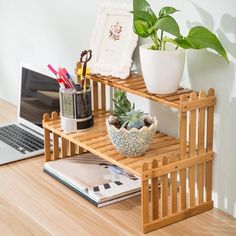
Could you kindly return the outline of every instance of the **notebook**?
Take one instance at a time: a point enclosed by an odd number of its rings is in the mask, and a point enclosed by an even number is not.
[[[54,161],[46,162],[44,166],[44,171],[61,182],[86,199],[95,205],[95,206],[100,207],[126,199],[140,194],[140,178],[127,172],[120,168],[107,162],[99,157],[95,155],[90,153],[86,153],[86,154]]]
[[[51,72],[46,69],[44,70],[24,64],[22,64],[20,69],[19,86],[19,96],[17,110],[17,121],[14,123],[0,124],[0,165],[19,160],[43,154],[44,150],[43,136],[42,119],[44,113],[50,113],[53,111],[59,111],[59,94],[58,96],[59,86],[56,80],[50,76]]]

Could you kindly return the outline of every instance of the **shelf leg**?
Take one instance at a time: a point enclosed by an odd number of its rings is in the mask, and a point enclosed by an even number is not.
[[[190,112],[189,133],[189,156],[192,157],[195,155],[196,141],[196,111],[195,109],[191,111]],[[195,166],[191,166],[193,167],[189,167],[189,190],[190,200],[189,198],[190,207],[196,206],[195,205]],[[194,91],[190,96],[190,101],[194,101],[193,102],[198,100],[197,94]]]
[[[61,138],[62,143],[61,152],[61,158],[63,158],[67,157],[67,142],[68,142],[65,138]]]
[[[57,160],[59,157],[59,148],[58,139],[58,135],[54,133],[53,134],[53,160]]]
[[[45,162],[50,161],[51,159],[50,141],[50,131],[48,129],[44,128],[44,146],[45,152],[44,156],[45,158]],[[43,115],[43,123],[46,122],[48,122],[50,119],[49,115],[47,113]]]
[[[162,218],[168,215],[168,175],[166,174],[161,177],[161,214]],[[162,163],[162,165],[166,165],[168,160],[166,159],[168,158],[164,157]]]
[[[144,226],[149,222],[149,191],[148,180],[142,180],[141,189],[141,202],[142,220],[142,227],[143,233],[145,230]],[[148,170],[148,165],[147,163],[143,163],[142,167],[142,171]]]
[[[207,108],[207,152],[212,151],[213,147],[213,133],[214,115],[214,106],[212,106]],[[212,161],[210,161],[206,163],[206,201],[211,201],[212,199]],[[210,89],[208,93],[208,96],[215,96],[215,94],[214,89]]]
[[[187,113],[185,112],[181,112],[180,115],[180,157],[181,159],[185,159],[186,157],[186,145],[187,139],[186,141],[187,131]],[[180,184],[179,188],[180,194],[180,209],[183,210],[186,208],[186,169],[183,169],[179,171],[180,179]],[[182,95],[180,100],[181,102],[185,102],[186,100],[186,96],[184,95]]]
[[[82,147],[79,147],[79,155],[81,155],[85,152],[84,151]]]
[[[159,211],[159,190],[158,181],[158,177],[156,178],[152,178],[151,181],[151,194],[152,210],[152,220],[154,220],[158,219]],[[156,160],[155,159],[152,163],[152,167],[153,169],[158,167],[158,161]]]
[[[75,144],[71,142],[69,144],[69,156],[74,156],[75,154]]]
[[[94,81],[93,82],[93,108],[95,115],[98,111],[98,82]]]
[[[198,112],[198,154],[200,155],[204,153],[205,151],[204,147],[205,139],[205,108],[200,108]],[[197,166],[197,178],[198,196],[198,204],[199,204],[203,203],[204,177],[204,164],[201,164]],[[200,100],[205,98],[206,96],[205,92],[200,90],[199,97]]]
[[[102,112],[105,113],[106,113],[106,86],[103,84],[101,84],[101,104]]]

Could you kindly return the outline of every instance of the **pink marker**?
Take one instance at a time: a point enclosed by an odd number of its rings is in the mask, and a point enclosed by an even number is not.
[[[57,71],[49,64],[48,63],[48,67],[51,71],[53,73],[56,75],[57,75]]]
[[[55,69],[49,64],[48,65],[49,70],[50,69],[53,74],[55,74],[55,75],[60,86],[60,87],[65,88],[65,85],[62,78],[61,78]]]
[[[63,80],[64,82],[68,87],[69,88],[73,88],[73,87],[67,77],[66,74],[65,70],[61,68],[59,68],[58,73]]]

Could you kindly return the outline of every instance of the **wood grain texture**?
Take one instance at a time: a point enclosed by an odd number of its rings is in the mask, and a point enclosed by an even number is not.
[[[50,141],[50,131],[46,128],[44,126],[44,148],[45,156],[44,154],[45,161],[50,161],[51,159]],[[43,122],[47,122],[51,119],[50,118],[48,114],[44,114],[43,118]]]
[[[205,108],[201,108],[198,112],[198,154],[201,155],[205,150]],[[200,205],[203,201],[204,180],[204,163],[197,166],[197,180],[198,198],[198,202]],[[199,99],[206,97],[206,93],[204,91],[200,91],[199,95]]]
[[[151,100],[156,101],[163,104],[169,105],[170,107],[179,108],[179,105],[178,105],[173,102],[166,100],[164,96],[162,95],[156,95],[148,93],[143,80],[142,76],[138,75],[132,75],[126,80],[116,79],[118,78],[106,77],[97,75],[94,75],[89,78],[94,81],[99,82],[105,85],[108,85],[115,88],[125,90],[123,91],[129,92],[133,94],[147,98]],[[137,80],[139,84],[138,88],[137,88],[136,84]],[[139,82],[142,81],[142,83]],[[136,85],[136,89],[135,88]]]
[[[105,124],[105,120],[108,114],[101,113],[99,116],[95,116],[93,128],[78,134],[79,133],[74,133],[68,135],[61,131],[60,123],[58,123],[58,120],[50,121],[44,123],[44,126],[53,133],[55,133],[62,138],[62,157],[66,157],[66,153],[67,147],[66,140],[73,143],[82,148],[95,154],[108,161],[137,175],[141,176],[141,165],[143,161],[150,162],[154,158],[161,159],[163,155],[169,156],[169,153],[175,152],[177,155],[179,147],[179,140],[172,136],[169,136],[163,133],[161,138],[159,133],[157,133],[149,149],[143,156],[135,158],[128,158],[124,157],[117,153],[113,146],[109,140],[106,129]],[[135,161],[138,165],[133,165]],[[96,144],[96,148],[94,148],[94,144]],[[106,143],[106,145],[103,144]]]
[[[92,88],[93,92],[93,109],[95,113],[98,111],[98,106],[99,102],[98,98],[99,100],[98,93],[98,83],[95,81],[94,80],[92,84],[93,84]]]
[[[186,93],[180,96],[180,106],[184,106],[180,114],[180,140],[172,138],[160,143],[157,140],[157,136],[154,136],[154,145],[142,156],[134,160],[140,163],[140,166],[133,167],[133,157],[131,162],[129,158],[122,156],[118,153],[116,153],[112,144],[106,141],[106,138],[101,138],[105,133],[105,125],[106,113],[94,109],[95,122],[94,127],[80,134],[66,134],[61,131],[56,113],[52,113],[52,117],[48,119],[47,114],[45,115],[43,125],[45,129],[60,136],[62,140],[62,158],[67,157],[67,142],[72,143],[128,171],[136,175],[141,176],[141,209],[142,228],[143,232],[147,232],[146,229],[147,224],[150,223],[153,229],[159,228],[162,222],[166,222],[166,226],[171,222],[175,222],[179,219],[176,215],[177,209],[177,175],[176,171],[180,171],[180,210],[177,214],[181,215],[180,220],[192,216],[191,211],[198,212],[209,210],[208,204],[214,205],[212,201],[207,200],[206,204],[202,204],[195,207],[195,169],[196,165],[211,161],[214,157],[208,152],[202,156],[195,153],[196,145],[196,109],[195,105],[187,112],[190,113],[189,124],[189,139],[187,139],[187,116],[185,105],[188,105],[201,103],[201,108],[205,98],[198,99],[198,93],[192,92],[188,102]],[[150,213],[155,212],[155,206],[152,201],[149,201],[149,182],[152,183],[152,178],[161,178],[161,184],[160,188],[161,196],[160,212],[161,220],[150,221]],[[98,81],[93,81],[93,94],[94,104],[98,102]],[[153,169],[149,169],[151,163],[149,159],[155,157],[156,160],[161,160],[161,168],[157,167]],[[186,171],[188,171],[189,202],[186,211],[186,197],[187,193],[186,188]],[[180,156],[180,160],[169,164],[171,155],[168,153],[175,150],[175,157]],[[118,81],[114,78],[110,78],[121,86],[127,83],[123,81]],[[169,183],[168,176],[173,177],[170,184],[172,189],[169,191]],[[94,144],[99,142],[107,145],[100,145],[94,149]],[[150,171],[152,172],[152,177],[145,173]],[[187,140],[189,140],[189,145],[187,150]],[[151,202],[151,210],[148,208]],[[209,95],[208,98],[214,97]],[[164,155],[160,158],[160,154]],[[171,196],[169,199],[169,192]],[[152,200],[153,197],[151,192]]]
[[[141,184],[141,209],[142,225],[147,224],[149,221],[149,185],[148,180],[143,180]],[[148,165],[147,163],[143,163],[142,166],[142,171],[144,171],[148,170]]]
[[[29,232],[33,231],[35,227],[44,229],[44,231],[54,235],[116,235],[142,235],[140,225],[141,220],[140,213],[140,197],[137,197],[99,209],[95,207],[81,197],[46,174],[42,172],[43,164],[43,157],[38,157],[27,160],[0,167],[0,178],[6,181],[0,181],[0,189],[1,187],[0,197],[12,205],[16,210],[15,217],[14,227],[18,228],[24,226]],[[206,231],[211,235],[234,235],[236,232],[236,220],[228,215],[216,209],[169,226],[147,235],[169,236],[176,235],[204,235]],[[13,212],[9,206],[4,204],[8,210],[0,212],[1,217],[7,218],[12,217]],[[13,228],[9,220],[9,224],[4,224],[0,229],[2,233],[7,232]],[[29,216],[26,218],[21,216],[22,214]],[[58,224],[58,222],[63,222],[63,224]],[[48,235],[42,233],[41,235]]]
[[[180,115],[180,157],[181,159],[185,159],[187,150],[186,151],[187,135],[187,112],[181,112]],[[186,170],[180,170],[179,174],[180,178],[180,185],[179,189],[180,193],[180,209],[183,210],[186,208]],[[186,101],[186,95],[182,95],[180,98],[180,102],[183,103]]]
[[[201,164],[205,162],[210,161],[214,159],[214,153],[212,152],[206,152],[201,155],[197,155],[193,157],[182,160],[176,161],[178,162],[171,163],[167,165],[156,168],[152,170],[148,170],[143,172],[142,174],[142,178],[145,179],[156,177],[161,177],[159,176],[167,175],[170,173],[177,172],[175,171],[180,171],[189,167],[192,167],[196,165],[197,164]]]
[[[59,157],[59,138],[57,134],[53,133],[53,155],[52,159],[55,160],[57,160]]]
[[[170,173],[170,209],[171,213],[176,213],[177,211],[177,171]],[[172,158],[171,162],[176,162],[177,160],[177,158]]]
[[[83,154],[84,152],[83,148],[79,147],[79,154]]]
[[[76,147],[74,143],[70,142],[69,145],[69,156],[74,156],[76,152]]]
[[[152,210],[152,220],[154,220],[158,219],[159,213],[159,190],[158,177],[154,178],[152,178],[151,181],[151,194]],[[152,169],[158,167],[158,162],[157,160],[153,160],[152,165]]]
[[[0,235],[8,236],[13,235],[42,235],[47,236],[52,235],[48,232],[29,216],[19,209],[17,205],[11,204],[6,200],[0,197]]]
[[[207,108],[207,148],[206,146],[207,151],[211,151],[213,148],[213,141],[214,123],[214,106],[211,106]],[[212,161],[210,161],[206,163],[206,200],[209,201],[212,199]],[[212,97],[215,96],[215,92],[214,89],[210,89],[208,92],[208,97]]]
[[[168,175],[166,174],[161,177],[161,214],[162,218],[168,215]],[[162,162],[162,166],[165,166],[167,163],[167,159],[168,158],[164,157]]]
[[[191,110],[190,113],[189,132],[189,156],[190,158],[194,156],[195,155],[196,141],[196,110]],[[195,166],[191,166],[189,169],[189,174],[188,178],[189,182],[189,197],[190,195],[189,203],[190,207],[196,206],[195,205]],[[196,93],[194,91],[190,96],[190,101],[193,102],[197,101],[199,100]]]
[[[108,235],[129,235],[142,236],[140,224],[141,220],[140,211],[140,197],[137,197],[99,209],[95,207],[78,195],[46,174],[42,170],[44,161],[43,156],[21,161],[6,165],[0,167],[0,179],[5,181],[0,181],[0,235],[57,235],[61,236],[76,235]],[[236,235],[236,219],[217,209],[214,209],[209,211],[150,233],[147,236],[169,236],[208,235],[206,236]],[[5,111],[2,117],[0,108],[0,122],[7,122],[13,118],[16,111],[10,106],[9,110]],[[0,100],[0,106],[6,109],[9,105]],[[5,114],[14,114],[11,116]]]
[[[167,225],[172,224],[181,220],[185,219],[187,214],[190,217],[203,212],[209,210],[213,208],[213,203],[211,200],[210,202],[204,203],[199,206],[194,206],[196,207],[186,209],[180,212],[179,212],[167,217],[165,217],[160,220],[155,221],[145,225],[144,228],[144,232],[149,232],[163,227]]]
[[[15,122],[17,118],[16,107],[13,105],[1,99],[0,100],[0,121],[3,123],[11,122]]]
[[[61,158],[63,158],[67,157],[68,151],[68,140],[62,137],[61,140]]]
[[[106,86],[103,84],[101,84],[101,108],[103,112],[106,112]]]

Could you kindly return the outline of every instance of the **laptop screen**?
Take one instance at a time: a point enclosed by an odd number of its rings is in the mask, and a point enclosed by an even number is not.
[[[42,128],[42,122],[43,114],[46,113],[50,114],[52,111],[56,111],[59,113],[60,108],[59,107],[59,97],[58,93],[59,89],[59,85],[56,79],[23,67],[22,70],[21,98],[20,105],[20,117]]]

